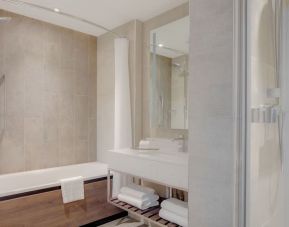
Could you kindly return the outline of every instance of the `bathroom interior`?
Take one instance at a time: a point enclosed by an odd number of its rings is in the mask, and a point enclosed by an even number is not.
[[[289,0],[283,0],[193,0],[96,0],[0,0],[0,227],[60,226],[145,227],[289,227],[289,221],[289,162],[287,136],[289,132],[287,91],[289,87],[288,67],[289,51]]]

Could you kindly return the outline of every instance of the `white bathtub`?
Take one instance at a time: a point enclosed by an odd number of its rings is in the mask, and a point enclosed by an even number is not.
[[[78,176],[83,176],[85,181],[96,179],[103,178],[107,176],[107,165],[99,162],[93,162],[91,163],[87,163],[67,166],[36,170],[16,173],[0,175],[0,198],[35,191],[60,186],[59,180],[66,178]]]

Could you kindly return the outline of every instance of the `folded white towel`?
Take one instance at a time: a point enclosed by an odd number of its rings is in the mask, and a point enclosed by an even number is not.
[[[125,186],[127,187],[122,187],[120,191],[123,194],[129,195],[136,198],[143,200],[158,200],[159,198],[159,196],[155,194],[151,193],[151,190],[149,190],[149,193],[144,192],[129,186]],[[143,187],[142,189],[145,191],[147,191],[147,189]]]
[[[147,149],[151,148],[150,143],[150,141],[145,140],[141,140],[139,143],[139,148],[142,149]]]
[[[62,193],[63,203],[68,203],[84,199],[84,182],[83,177],[79,176],[79,177],[68,178],[60,180],[61,184],[61,189]]]
[[[165,200],[161,203],[161,207],[171,212],[183,217],[188,218],[188,203],[174,198],[170,198],[170,199]]]
[[[159,202],[155,200],[143,200],[124,194],[120,193],[118,196],[118,200],[125,202],[142,210],[144,210],[154,206],[158,206],[159,204]]]
[[[171,222],[179,225],[184,227],[188,227],[188,218],[183,217],[169,211],[162,208],[159,213],[159,216],[164,219]]]
[[[127,186],[127,187],[131,188],[137,191],[142,192],[149,194],[154,194],[155,192],[155,190],[151,188],[135,184],[132,183]]]
[[[120,189],[124,186],[132,183],[133,178],[130,176],[126,174],[115,172],[113,172],[112,195],[113,199],[114,197],[115,199],[120,192]]]

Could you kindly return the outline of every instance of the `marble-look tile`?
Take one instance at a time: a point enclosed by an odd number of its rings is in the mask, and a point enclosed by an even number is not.
[[[10,90],[6,90],[6,111],[7,115],[17,115],[23,117],[24,113],[24,93],[20,93],[11,91]]]
[[[24,93],[25,89],[25,78],[22,72],[23,69],[22,64],[21,58],[25,56],[20,53],[13,55],[9,56],[5,55],[3,58],[3,72],[6,76],[5,80],[6,84],[6,88],[7,92],[22,93]],[[13,63],[13,67],[11,67],[12,62]]]
[[[75,148],[75,158],[77,163],[83,163],[88,162],[89,158],[88,145],[88,141],[86,140],[82,140],[76,139]]]
[[[55,26],[51,24],[46,24],[45,22],[44,31],[44,38],[46,43],[50,43],[59,44],[60,42],[60,40],[62,28],[58,26]]]
[[[8,115],[10,116],[5,116],[6,126],[5,136],[9,138],[10,142],[17,146],[22,146],[23,148],[24,134],[24,118],[20,116],[16,115]]]
[[[73,119],[75,114],[74,115],[75,105],[75,95],[71,94],[63,93],[58,96],[59,110],[59,116],[60,118],[65,117],[71,119]]]
[[[34,88],[36,89],[27,90],[24,95],[25,101],[24,109],[26,118],[27,117],[41,117],[43,112],[44,94],[39,88]]]
[[[23,171],[25,170],[25,155],[23,147],[23,145],[19,145],[14,141],[10,139],[9,135],[3,135],[5,136],[1,138],[0,151],[0,172],[1,174],[8,173]]]
[[[25,145],[29,144],[33,144],[42,145],[44,137],[43,136],[43,121],[42,117],[25,117],[24,120],[24,141]]]
[[[79,69],[79,68],[75,70],[74,79],[75,84],[73,85],[75,86],[74,89],[76,95],[88,95],[89,93],[89,87],[90,83],[89,79],[90,79],[89,73],[88,66],[87,67],[83,69]]]
[[[101,143],[101,148],[102,152],[99,152],[99,150],[98,150],[98,154],[103,155],[101,160],[105,162],[106,160],[106,151],[114,148],[114,95],[111,95],[107,96],[107,95],[102,97],[102,105],[97,109],[100,109],[101,113],[101,121],[97,120],[97,139],[98,143]],[[99,120],[100,116],[98,116]]]
[[[76,138],[80,140],[88,140],[88,117],[89,115],[88,110],[89,112],[88,105],[88,96],[75,96],[75,111],[74,109],[75,115],[75,130]]]
[[[96,160],[96,133],[96,127],[95,123],[97,102],[96,97],[96,72],[97,38],[70,30],[11,13],[1,11],[1,15],[11,16],[13,19],[8,26],[2,25],[0,31],[0,56],[0,74],[5,73],[6,77],[5,83],[6,87],[6,129],[0,144],[0,173],[13,172],[86,162]],[[2,106],[4,106],[3,95],[0,90],[0,117],[4,116]]]
[[[90,58],[89,75],[89,100],[90,98],[89,103],[90,107],[89,108],[89,115],[91,118],[95,118],[96,117],[97,109],[97,77],[96,58],[96,41],[94,46],[91,43],[92,49],[91,47],[90,52],[94,52],[90,54]]]
[[[43,136],[44,142],[53,142],[57,143],[58,142],[59,134],[59,123],[58,118],[49,117],[45,117],[44,119],[43,117]]]
[[[89,117],[91,118],[95,118],[97,113],[97,100],[96,93],[95,95],[91,95],[88,97],[89,101]]]
[[[55,68],[59,70],[61,66],[61,46],[59,42],[58,43],[52,42],[46,42],[44,46],[44,61],[46,69],[53,69]]]
[[[75,74],[76,74],[75,70],[71,69],[66,69],[62,68],[60,72],[58,83],[59,87],[59,94],[72,94],[76,93],[75,90],[75,79],[76,81]]]
[[[88,63],[89,59],[89,36],[83,34],[78,32],[74,32],[73,36],[74,42],[74,47],[73,51],[74,51],[73,55],[74,61],[74,65],[75,69],[82,71],[87,70],[89,65]]]
[[[60,52],[61,60],[61,65],[62,69],[67,70],[72,70],[74,66],[74,58],[72,57],[73,55],[73,47],[74,43],[73,36],[73,31],[68,29],[63,29],[61,32],[60,42],[61,48],[60,47],[61,53]]]
[[[75,139],[74,130],[73,117],[72,119],[68,117],[61,117],[59,121],[59,164],[62,165],[67,165],[76,163],[75,154]]]
[[[25,88],[25,92],[32,90],[37,90],[38,92],[43,91],[44,85],[44,65],[42,56],[35,56],[28,54],[23,58],[26,60],[23,60],[22,65],[21,73],[24,77]]]
[[[89,159],[90,161],[95,160],[96,162],[97,148],[97,125],[96,118],[91,118],[89,124]]]
[[[60,93],[61,91],[61,84],[60,82],[62,77],[62,73],[63,73],[60,67],[56,66],[57,67],[45,67],[44,70],[44,91],[55,93]]]
[[[57,94],[49,92],[43,92],[43,115],[42,115],[45,120],[45,118],[50,119],[58,119],[60,111],[60,106],[61,108],[59,101],[59,97]]]
[[[44,166],[43,164],[42,168],[46,168],[55,167],[59,166],[59,147],[58,140],[53,140],[51,141],[45,141],[43,145],[43,153],[45,161]]]

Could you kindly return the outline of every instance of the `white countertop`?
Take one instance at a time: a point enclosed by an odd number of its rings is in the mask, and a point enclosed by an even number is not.
[[[109,150],[108,166],[110,169],[139,177],[161,184],[188,191],[188,154],[179,152],[171,153],[162,152],[158,150],[136,150],[127,148],[127,149]]]

